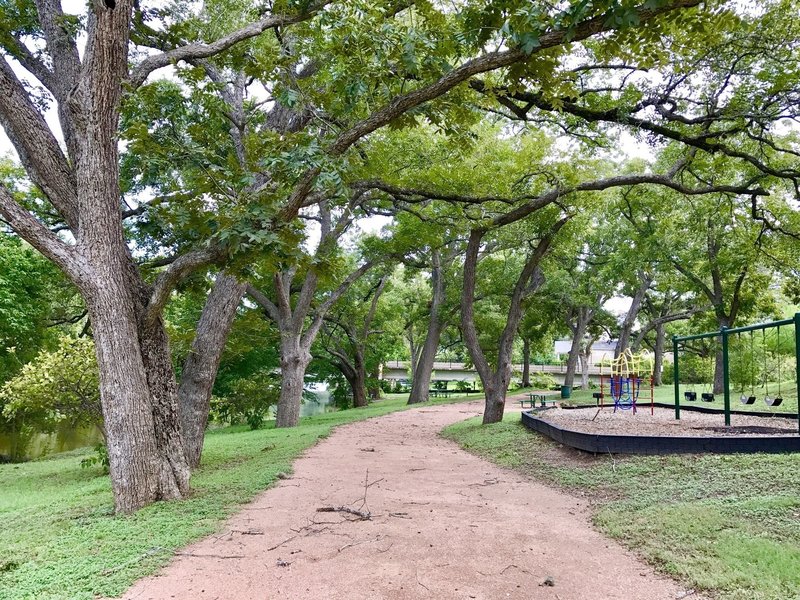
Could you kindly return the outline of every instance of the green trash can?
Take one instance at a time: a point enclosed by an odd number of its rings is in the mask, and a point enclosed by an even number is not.
[[[561,388],[561,392],[560,396],[562,399],[566,399],[570,398],[571,394],[571,388],[570,386],[562,385]]]

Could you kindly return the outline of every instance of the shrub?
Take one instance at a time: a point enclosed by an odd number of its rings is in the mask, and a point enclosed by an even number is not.
[[[85,425],[97,425],[102,432],[102,412],[100,404],[99,379],[92,339],[86,338],[74,338],[66,336],[59,339],[56,350],[41,352],[30,362],[23,366],[19,373],[0,388],[0,427],[11,434],[18,442],[14,449],[12,459],[21,460],[25,455],[27,444],[36,432],[53,433],[59,425],[66,423],[74,427]]]
[[[228,386],[228,393],[226,397],[212,397],[210,418],[216,422],[233,424],[245,422],[252,430],[258,429],[262,426],[267,416],[270,407],[277,404],[280,394],[280,375],[266,369],[262,369],[247,377],[234,380]]]

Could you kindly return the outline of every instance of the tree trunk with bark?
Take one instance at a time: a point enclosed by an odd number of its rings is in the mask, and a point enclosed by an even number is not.
[[[653,377],[654,386],[662,386],[662,375],[665,339],[665,328],[664,324],[657,324],[655,330],[654,356]]]
[[[522,386],[526,388],[531,387],[530,378],[530,341],[526,336],[523,340],[523,359],[522,382]]]
[[[569,324],[572,331],[572,341],[569,354],[568,355],[567,366],[565,374],[564,385],[571,388],[574,384],[574,380],[581,351],[589,324],[593,316],[593,311],[588,307],[582,306],[574,310]]]
[[[579,354],[579,358],[581,367],[581,390],[589,390],[589,375],[591,352],[592,345],[595,340],[587,340],[587,342],[582,346]]]
[[[556,234],[568,221],[569,217],[565,217],[555,224],[541,239],[536,247],[529,255],[515,284],[509,305],[507,321],[498,343],[497,367],[493,370],[480,346],[478,334],[474,319],[474,309],[477,268],[479,260],[479,252],[486,230],[476,229],[470,232],[465,258],[463,275],[464,283],[462,290],[461,305],[463,338],[484,388],[485,396],[484,424],[499,422],[503,419],[506,393],[511,379],[513,345],[522,315],[522,301],[536,291],[544,282],[544,277],[538,266],[549,249]]]
[[[428,400],[431,379],[435,360],[444,324],[441,312],[445,297],[445,283],[440,254],[435,249],[432,253],[432,269],[431,273],[432,295],[431,307],[428,330],[423,347],[420,353],[419,359],[414,368],[411,391],[407,404],[414,404],[424,402]]]
[[[247,284],[238,282],[235,278],[221,272],[217,276],[215,283],[207,299],[200,318],[190,352],[183,364],[178,392],[183,437],[187,460],[191,468],[199,467],[202,451],[205,431],[208,421],[211,395],[223,351]]]
[[[299,423],[306,370],[311,359],[311,355],[301,349],[295,344],[291,344],[288,350],[282,343],[281,358],[281,388],[277,408],[275,428],[296,427]]]
[[[621,326],[617,345],[615,349],[615,358],[619,357],[629,346],[632,331],[646,295],[653,281],[653,275],[641,272],[639,274],[640,284],[632,299],[632,301]]]

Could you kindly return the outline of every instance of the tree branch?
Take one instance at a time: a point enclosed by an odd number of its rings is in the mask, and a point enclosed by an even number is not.
[[[238,43],[257,36],[268,30],[301,22],[311,18],[333,0],[320,0],[310,4],[303,12],[293,15],[271,15],[244,27],[208,44],[198,42],[192,43],[146,58],[133,69],[129,79],[131,85],[134,89],[142,85],[153,71],[177,62],[211,57],[217,55]]]
[[[17,203],[7,188],[0,182],[0,216],[23,238],[45,256],[51,260],[65,272],[78,287],[86,275],[87,271],[81,256],[75,249],[61,241],[58,237],[26,210]]]
[[[222,258],[224,254],[218,247],[210,247],[189,252],[175,259],[157,278],[152,287],[150,298],[143,317],[145,324],[152,324],[161,313],[176,285],[187,276],[198,269],[214,263]]]

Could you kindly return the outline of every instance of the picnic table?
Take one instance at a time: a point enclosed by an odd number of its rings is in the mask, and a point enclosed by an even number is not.
[[[519,401],[522,408],[525,408],[525,404],[529,403],[531,408],[534,408],[538,402],[540,407],[555,406],[556,404],[556,398],[548,397],[544,394],[532,392],[527,394],[529,399],[521,398]]]
[[[441,397],[448,398],[455,392],[454,390],[430,389],[428,394],[433,397]]]

